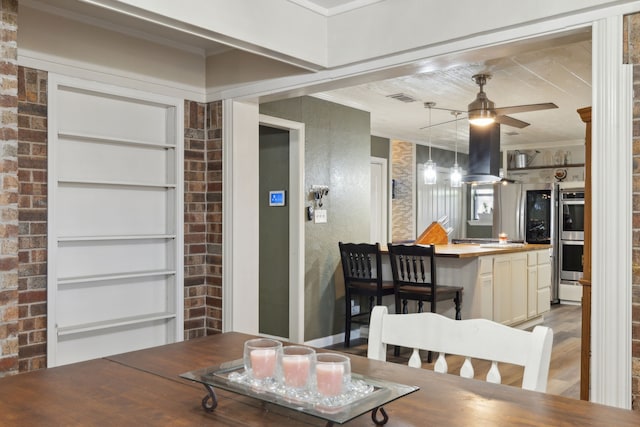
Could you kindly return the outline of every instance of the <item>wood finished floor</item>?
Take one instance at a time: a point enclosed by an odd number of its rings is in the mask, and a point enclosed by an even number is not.
[[[570,305],[552,305],[551,311],[544,316],[544,325],[553,329],[554,336],[549,375],[547,393],[578,399],[580,387],[580,353],[581,331],[581,307]],[[500,368],[503,384],[507,384],[520,387],[523,368],[512,365],[501,364]],[[344,348],[342,343],[326,347],[328,349],[365,356],[367,352],[367,341],[363,338],[352,340],[351,348]],[[393,357],[393,349],[390,349],[387,356],[387,361],[406,364],[410,355],[410,349],[403,349],[399,357]],[[482,361],[473,361],[477,379],[484,379],[491,363]],[[447,362],[449,366],[449,372],[457,374],[463,361],[462,357],[447,356]],[[423,368],[433,370],[433,363],[427,363],[426,352],[421,354],[423,361]]]

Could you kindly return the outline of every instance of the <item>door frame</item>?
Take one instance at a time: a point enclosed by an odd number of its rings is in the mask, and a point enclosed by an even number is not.
[[[371,156],[370,163],[373,164],[380,165],[383,172],[382,186],[380,191],[381,195],[382,205],[387,208],[381,210],[383,215],[382,221],[384,225],[386,237],[386,241],[378,243],[384,244],[388,243],[390,234],[389,207],[389,197],[388,190],[389,186],[388,179],[389,174],[388,167],[388,160],[385,158]]]
[[[305,175],[304,170],[305,124],[260,114],[257,102],[253,100],[243,102],[231,99],[224,99],[223,104],[223,261],[222,326],[223,332],[235,331],[255,335],[259,335],[259,273],[259,250],[255,240],[259,234],[258,204],[259,168],[259,126],[264,125],[289,131],[290,153],[290,174],[289,201],[290,205],[289,238],[289,341],[299,343],[304,343],[305,319],[304,302],[305,276],[304,189]]]
[[[632,134],[630,130],[632,118],[632,74],[621,61],[623,15],[637,12],[640,8],[640,1],[634,1],[595,9],[588,9],[481,34],[477,34],[417,49],[342,67],[290,78],[276,79],[245,86],[224,92],[225,106],[239,102],[253,103],[257,111],[257,98],[269,94],[294,93],[300,95],[331,89],[325,85],[330,79],[336,86],[349,84],[359,77],[382,79],[413,72],[406,64],[432,63],[449,55],[518,42],[531,38],[541,37],[589,26],[593,32],[593,139],[592,156],[593,220],[593,240],[592,258],[597,260],[592,269],[593,295],[591,381],[591,401],[624,408],[631,408],[631,265],[632,239],[631,226],[632,196],[631,187],[632,169],[629,154],[632,150]],[[236,116],[225,122],[224,134],[234,138],[224,141],[225,148],[232,148],[238,142],[234,130],[255,125],[257,121],[244,121],[248,116]],[[607,222],[607,209],[614,205],[621,216],[619,221]],[[237,281],[227,277],[223,292],[234,292]],[[226,180],[233,179],[232,174],[225,174],[225,187],[234,186]],[[236,239],[235,234],[229,233],[227,239]]]
[[[289,334],[288,338],[291,342],[304,343],[304,273],[305,269],[304,244],[304,158],[305,124],[266,115],[259,114],[259,125],[285,130],[289,132],[289,148],[290,152],[289,161],[289,192],[288,196],[289,210]]]

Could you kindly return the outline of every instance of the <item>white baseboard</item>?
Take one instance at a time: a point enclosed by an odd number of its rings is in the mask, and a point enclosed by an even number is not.
[[[344,333],[341,333],[330,336],[323,337],[308,341],[305,342],[305,345],[320,348],[329,346],[344,342]],[[368,336],[368,326],[364,326],[362,327],[351,331],[351,340],[355,339]]]

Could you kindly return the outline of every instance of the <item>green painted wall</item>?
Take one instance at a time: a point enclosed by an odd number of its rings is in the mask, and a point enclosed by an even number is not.
[[[389,159],[390,151],[390,141],[388,138],[384,138],[376,136],[371,136],[371,156],[376,157],[382,158]]]
[[[321,225],[307,220],[305,227],[305,341],[344,332],[344,287],[338,249],[338,241],[362,242],[368,241],[370,230],[370,165],[371,145],[369,113],[310,97],[301,97],[260,105],[260,113],[299,122],[305,123],[305,188],[309,189],[313,185],[328,185],[330,189],[323,206],[327,211],[328,222]],[[308,196],[306,205],[312,205],[312,200]]]

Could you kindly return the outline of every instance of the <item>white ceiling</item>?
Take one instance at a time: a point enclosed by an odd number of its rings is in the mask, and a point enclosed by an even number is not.
[[[363,84],[334,90],[345,83],[333,82],[328,89],[307,89],[298,94],[282,94],[286,97],[308,94],[370,112],[372,135],[424,144],[429,142],[429,131],[421,128],[428,125],[428,113],[423,106],[424,101],[436,102],[436,107],[464,110],[477,94],[478,88],[471,78],[474,74],[488,72],[493,76],[486,85],[485,92],[497,107],[546,102],[554,102],[560,108],[552,110],[513,114],[516,118],[532,124],[524,129],[501,126],[501,143],[503,147],[526,148],[580,144],[584,137],[584,127],[575,110],[591,105],[591,34],[588,28],[530,42],[514,43],[509,49],[502,46],[488,47],[472,53],[462,52],[444,59],[438,58],[431,63],[428,73],[418,71],[424,64],[413,64],[407,67],[406,75],[382,80],[382,76]],[[50,0],[46,3],[36,0],[21,0],[21,4],[31,5],[137,36],[198,51],[208,55],[228,48],[205,38],[182,33],[144,22],[77,0]],[[458,124],[457,139],[455,123],[431,127],[432,146],[453,149],[458,140],[458,150],[468,152],[468,127],[465,119]],[[328,16],[372,4],[381,0],[288,0],[311,10]],[[448,121],[453,118],[448,111],[432,110],[432,124]],[[403,93],[417,100],[411,103],[405,103],[386,97],[397,93]],[[319,93],[310,93],[318,90],[325,90]]]
[[[317,97],[371,112],[372,134],[390,138],[425,144],[429,141],[429,130],[419,129],[428,125],[428,111],[423,107],[423,102],[436,102],[436,107],[465,110],[468,104],[474,100],[479,88],[472,79],[473,74],[489,72],[492,76],[484,89],[488,97],[499,107],[548,102],[553,102],[560,108],[551,110],[513,114],[512,117],[528,122],[530,126],[521,129],[501,125],[501,143],[503,147],[528,148],[580,144],[584,139],[584,126],[576,112],[578,108],[591,105],[591,40],[587,31],[577,41],[573,37],[568,44],[558,44],[551,40],[546,47],[501,57],[457,65],[441,70],[378,81],[351,87],[317,93]],[[454,149],[456,128],[453,122],[432,127],[431,139],[433,146]],[[460,120],[458,126],[458,148],[465,153],[468,149],[468,121]],[[452,112],[433,109],[431,123],[435,124],[453,120]],[[413,98],[416,102],[404,103],[387,96],[401,92]]]
[[[288,0],[291,2],[308,9],[326,16],[330,16],[345,12],[372,4],[382,0]]]

